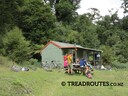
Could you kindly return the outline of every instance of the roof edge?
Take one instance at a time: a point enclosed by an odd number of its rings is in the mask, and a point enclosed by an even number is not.
[[[58,45],[52,41],[49,42],[59,48],[60,48],[62,47]]]
[[[47,44],[40,49],[40,52],[46,48],[49,44],[53,44],[55,46],[59,48],[61,48],[61,46],[60,46],[55,43],[51,41],[50,40]]]
[[[55,46],[59,48],[63,48],[61,49],[66,48],[75,48],[73,49],[78,48],[88,50],[100,52],[102,52],[102,50],[100,50],[89,48],[84,48],[86,47],[81,48],[77,46],[71,47],[62,47],[55,43],[54,41],[50,40],[46,45],[41,48],[40,52],[46,48],[49,44],[53,44]]]

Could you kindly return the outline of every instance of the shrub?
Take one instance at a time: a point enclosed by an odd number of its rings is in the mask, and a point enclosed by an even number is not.
[[[9,60],[9,58],[2,56],[0,56],[0,65],[5,66],[12,66],[13,64],[13,62]]]
[[[115,62],[112,62],[112,66],[113,68],[122,69],[128,69],[128,62],[126,63],[121,63],[117,61],[113,61]]]
[[[30,42],[25,40],[25,38],[22,33],[22,31],[18,28],[16,27],[13,29],[4,36],[3,41],[4,49],[3,47],[4,51],[3,54],[8,57],[14,62],[18,63],[22,63],[24,61],[29,59],[30,55],[31,51],[32,53],[30,46]]]
[[[111,48],[108,46],[106,46],[104,45],[99,48],[103,51],[102,56],[103,65],[111,65],[115,58],[115,56],[113,54],[112,48]]]

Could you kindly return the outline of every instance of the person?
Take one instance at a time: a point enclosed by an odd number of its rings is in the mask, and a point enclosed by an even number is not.
[[[67,68],[68,66],[68,64],[67,53],[64,57],[64,68]]]
[[[80,65],[80,67],[81,73],[85,74],[85,70],[86,60],[83,58],[82,58],[79,63]]]
[[[90,79],[92,79],[92,75],[90,70],[88,70],[86,74],[86,77]]]
[[[76,64],[79,64],[80,62],[78,58],[76,60]]]
[[[68,63],[68,74],[72,73],[71,74],[73,73],[73,68],[72,61],[73,63],[72,57],[72,53],[69,53],[67,57]]]
[[[92,66],[89,61],[86,65],[86,67],[85,74],[87,78],[92,79],[92,75],[91,71],[93,71]]]
[[[91,69],[93,69],[90,61],[89,63],[88,61],[87,66]]]
[[[79,63],[80,63],[80,67],[85,67],[85,65],[86,63],[84,58],[82,58]]]

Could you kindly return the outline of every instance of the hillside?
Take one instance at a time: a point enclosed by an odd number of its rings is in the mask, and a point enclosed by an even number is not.
[[[93,79],[87,79],[85,76],[78,74],[71,75],[65,74],[63,70],[53,70],[53,72],[46,72],[45,70],[41,69],[40,68],[35,71],[31,70],[27,72],[14,72],[9,69],[10,68],[4,67],[0,67],[0,96],[77,96],[109,96],[111,93],[111,96],[118,96],[122,95],[123,96],[127,96],[128,92],[128,71],[126,70],[119,70],[113,71],[115,70],[109,71],[99,71],[95,70]],[[82,86],[77,84],[77,86],[73,84],[74,85],[67,83],[70,82],[76,82],[74,81],[79,82],[102,82],[100,81],[104,82],[108,81],[109,83],[111,82],[118,83],[122,82],[123,84],[123,86]],[[64,86],[61,85],[62,82],[66,82],[66,85]]]

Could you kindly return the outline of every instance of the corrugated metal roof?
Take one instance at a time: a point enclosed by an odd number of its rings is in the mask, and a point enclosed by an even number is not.
[[[62,42],[54,41],[50,41],[53,43],[57,45],[61,48],[67,48],[65,47],[70,48],[76,48],[74,47],[79,48],[85,48],[79,45],[71,44]]]
[[[97,51],[101,52],[103,50],[99,50],[90,48],[86,48],[79,45],[71,44],[63,42],[53,41],[51,41],[47,43],[41,50],[42,50],[48,46],[50,44],[52,44],[58,47],[59,48],[78,48],[91,51]]]
[[[92,51],[101,51],[103,50],[99,50],[90,48],[86,48],[79,45],[71,44],[62,42],[54,41],[49,41],[54,44],[60,48],[79,48]]]

